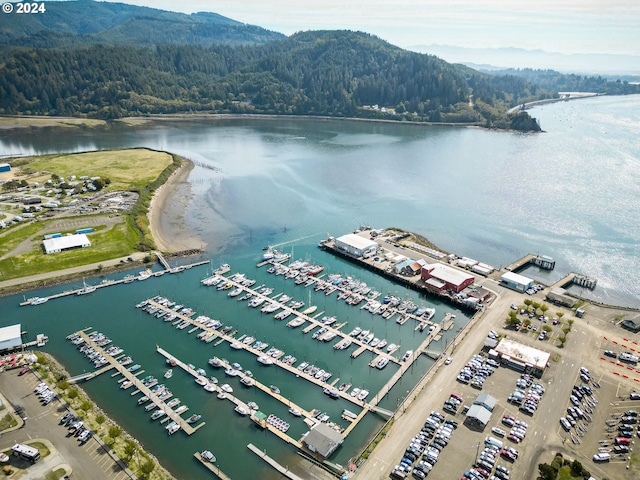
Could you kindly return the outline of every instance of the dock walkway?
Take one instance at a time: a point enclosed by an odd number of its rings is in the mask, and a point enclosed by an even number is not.
[[[194,456],[197,460],[201,462],[203,466],[204,466],[217,476],[220,480],[232,480],[227,475],[222,472],[218,466],[210,462],[204,460],[199,452],[195,452]]]
[[[302,478],[294,474],[266,454],[266,451],[262,451],[250,443],[246,447],[262,459],[282,475],[292,480],[303,480]]]

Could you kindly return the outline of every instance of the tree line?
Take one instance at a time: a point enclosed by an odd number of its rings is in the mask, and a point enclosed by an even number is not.
[[[157,46],[89,45],[53,49],[12,47],[5,50],[0,68],[0,114],[13,114],[83,116],[108,119],[136,115],[200,112],[223,113],[244,113],[379,118],[414,121],[472,123],[490,127],[540,129],[525,112],[510,118],[504,113],[510,106],[554,95],[518,76],[492,76],[464,67],[450,64],[434,56],[403,50],[368,34],[346,31],[319,31],[301,33],[261,45],[161,45]],[[375,109],[375,104],[387,110]]]

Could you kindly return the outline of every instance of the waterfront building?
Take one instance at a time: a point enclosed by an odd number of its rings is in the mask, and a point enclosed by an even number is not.
[[[374,241],[355,234],[347,234],[335,239],[335,246],[340,250],[355,257],[367,258],[376,254],[379,245]]]
[[[501,276],[500,283],[501,285],[506,287],[520,292],[524,292],[533,286],[534,281],[529,278],[519,274],[511,272],[507,272]]]
[[[447,289],[459,293],[467,287],[474,283],[475,277],[465,272],[443,264],[436,263],[423,266],[421,274],[422,279],[428,287],[438,290],[443,290]]]
[[[302,442],[310,451],[323,457],[324,458],[328,458],[343,441],[342,435],[331,427],[324,423],[317,423],[302,437]]]
[[[497,403],[497,399],[490,395],[486,393],[479,393],[472,405],[477,405],[481,406],[491,412],[492,412],[495,407]]]
[[[46,239],[43,242],[46,254],[58,253],[59,252],[75,248],[85,248],[92,245],[85,234],[76,234],[74,235],[67,235],[59,237]]]
[[[6,351],[22,345],[21,332],[21,324],[16,324],[1,328],[0,329],[0,352]]]
[[[551,290],[546,296],[548,300],[558,305],[564,306],[568,308],[572,308],[577,304],[577,299],[567,295],[566,290],[558,287]]]

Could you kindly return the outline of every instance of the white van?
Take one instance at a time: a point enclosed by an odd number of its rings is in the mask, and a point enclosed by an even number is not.
[[[485,438],[485,445],[490,445],[499,448],[499,449],[502,448],[503,444],[501,441],[493,437],[489,436]]]
[[[612,456],[608,453],[598,453],[594,455],[593,456],[593,461],[596,462],[606,462],[610,461],[611,457]]]

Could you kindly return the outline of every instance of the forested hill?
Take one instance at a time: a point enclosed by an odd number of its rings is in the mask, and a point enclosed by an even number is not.
[[[137,45],[184,44],[211,45],[220,43],[235,44],[258,44],[278,39],[285,38],[283,34],[270,31],[254,25],[248,25],[214,13],[195,13],[190,15],[118,3],[110,3],[81,0],[64,2],[44,2],[46,12],[38,14],[5,14],[0,16],[0,44],[6,45],[40,47],[44,48],[76,46],[80,44],[87,45],[92,43]]]
[[[176,24],[173,19],[192,16],[162,12],[153,17],[130,14],[128,6],[90,2],[48,2],[47,21],[56,26],[37,34],[30,20],[14,27],[12,41],[0,48],[0,114],[55,115],[113,118],[137,115],[178,113],[241,113],[332,116],[475,124],[489,127],[539,131],[539,125],[524,111],[511,118],[505,113],[510,106],[553,96],[521,78],[513,76],[491,76],[462,66],[450,64],[434,56],[406,51],[365,33],[342,31],[304,32],[266,42],[208,42],[187,40],[196,27]],[[52,6],[77,6],[85,3],[93,8],[107,8],[114,14],[109,22],[96,13],[95,18],[87,17],[83,27],[57,22],[51,13]],[[198,14],[199,18],[220,19],[213,31],[243,25],[215,14]],[[96,41],[98,37],[109,35],[111,40],[124,30],[131,31],[127,41]],[[39,36],[43,39],[59,39],[50,47],[25,45]],[[159,15],[168,17],[171,28],[162,28],[156,24]],[[166,37],[167,42],[134,40],[138,37]]]
[[[535,84],[548,91],[561,92],[588,92],[615,95],[640,94],[640,85],[619,80],[613,81],[601,76],[587,76],[572,74],[564,74],[554,70],[520,69],[505,69],[491,72],[494,75],[502,76],[503,75],[511,77],[515,76]]]

